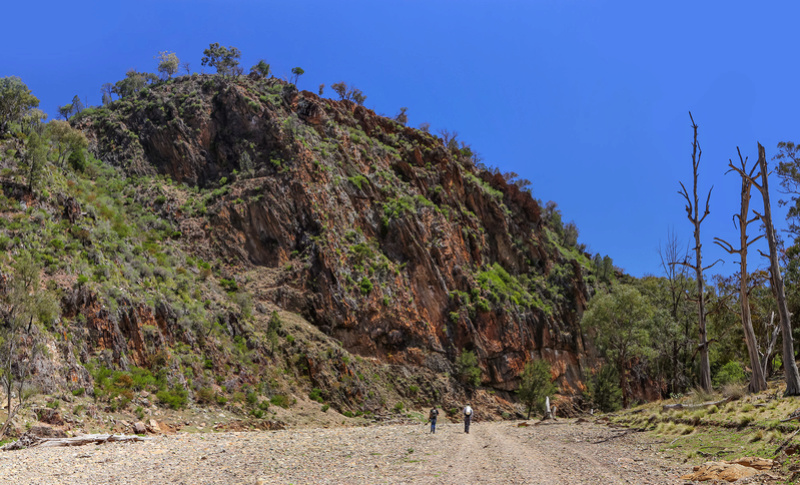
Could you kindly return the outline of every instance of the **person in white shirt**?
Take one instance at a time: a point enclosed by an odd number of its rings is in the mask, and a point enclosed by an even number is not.
[[[464,409],[464,417],[465,433],[469,434],[469,430],[473,411],[470,405],[468,403],[467,405]]]

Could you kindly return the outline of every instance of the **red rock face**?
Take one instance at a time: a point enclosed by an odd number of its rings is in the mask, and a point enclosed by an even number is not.
[[[140,303],[134,303],[126,299],[121,299],[117,310],[114,315],[98,301],[95,295],[84,287],[79,287],[65,297],[62,306],[65,318],[73,318],[80,313],[86,320],[85,327],[95,350],[110,350],[112,362],[106,363],[124,366],[133,365],[142,367],[149,365],[155,354],[165,345],[164,336],[170,335],[165,317],[157,311],[155,316],[150,307]],[[161,332],[153,332],[146,337],[144,329],[148,326],[161,329]]]
[[[429,366],[432,370],[452,372],[452,363],[464,349],[476,352],[484,384],[503,390],[515,390],[525,362],[540,358],[547,360],[565,393],[580,393],[582,376],[589,359],[578,324],[588,296],[580,262],[565,257],[547,232],[538,202],[499,175],[474,168],[465,151],[446,147],[438,137],[399,124],[348,101],[326,100],[276,80],[241,79],[234,81],[201,76],[181,79],[143,94],[139,102],[115,102],[107,120],[88,119],[82,124],[98,157],[137,173],[166,174],[178,181],[210,190],[227,176],[229,191],[209,202],[204,222],[175,213],[191,244],[209,248],[241,266],[291,267],[281,285],[271,293],[274,303],[305,316],[322,330],[340,340],[348,350],[387,361]],[[149,355],[141,331],[142,324],[157,325],[166,340],[172,338],[165,320],[130,307],[116,328],[109,328],[94,301],[79,302],[89,315],[91,335],[105,348],[125,349],[135,363],[145,362]]]

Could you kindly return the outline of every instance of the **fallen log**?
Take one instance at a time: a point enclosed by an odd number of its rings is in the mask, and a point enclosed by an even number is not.
[[[703,408],[717,405],[724,404],[730,401],[730,398],[726,398],[719,401],[707,402],[702,403],[698,404],[682,404],[682,403],[663,405],[662,407],[662,411],[677,410],[691,410]]]
[[[138,442],[153,439],[134,435],[92,434],[65,438],[42,438],[24,435],[17,441],[0,447],[0,451],[10,451],[39,446],[46,447],[79,446],[90,444],[101,444],[111,442]]]
[[[622,437],[627,435],[630,433],[642,431],[643,430],[635,429],[629,429],[620,433],[607,437],[607,438],[596,441],[589,442],[589,443],[594,444],[598,444],[606,442],[616,438]]]

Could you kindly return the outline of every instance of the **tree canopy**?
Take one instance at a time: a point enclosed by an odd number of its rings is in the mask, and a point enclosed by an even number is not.
[[[339,95],[341,100],[346,100],[353,101],[362,106],[367,97],[363,93],[361,90],[353,86],[349,86],[344,82],[331,84],[331,88]]]
[[[154,58],[158,60],[158,65],[157,70],[162,76],[162,78],[170,78],[177,73],[180,65],[179,59],[174,52],[164,51],[160,53]]]
[[[129,70],[126,74],[126,78],[116,82],[111,90],[121,98],[130,96],[142,90],[148,85],[158,81],[158,76],[152,73],[148,73],[138,72],[134,70]]]
[[[203,51],[204,56],[201,60],[201,65],[205,66],[207,65],[215,68],[218,74],[225,76],[234,76],[242,74],[242,70],[239,66],[239,60],[241,56],[241,51],[237,48],[232,46],[226,47],[222,46],[218,43],[211,43],[209,47]]]
[[[38,107],[39,103],[39,99],[34,96],[31,91],[22,81],[19,77],[13,76],[0,78],[0,134],[8,132],[11,123],[20,122],[28,112]]]
[[[650,328],[654,310],[646,298],[635,287],[628,285],[616,285],[612,292],[596,296],[590,303],[582,319],[582,328],[594,336],[595,343],[608,359],[615,363],[620,378],[624,404],[627,405],[627,379],[626,364],[636,357],[644,357],[650,354]]]
[[[530,419],[531,412],[534,408],[543,406],[546,397],[553,394],[557,391],[557,387],[553,382],[552,376],[549,364],[543,360],[539,359],[526,363],[522,373],[520,386],[517,391],[522,402],[527,408],[527,419]]]
[[[252,67],[250,73],[258,75],[265,78],[270,76],[271,72],[271,66],[265,60],[261,59],[257,64]]]

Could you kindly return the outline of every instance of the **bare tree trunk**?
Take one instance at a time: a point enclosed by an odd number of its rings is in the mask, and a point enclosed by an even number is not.
[[[761,184],[740,169],[731,167],[744,178],[748,178],[751,184],[761,192],[763,200],[764,210],[763,214],[756,213],[765,226],[765,234],[769,248],[768,258],[770,262],[770,274],[773,291],[777,300],[781,331],[783,335],[783,360],[786,385],[785,396],[792,396],[800,395],[800,374],[795,359],[790,316],[786,300],[783,279],[779,264],[776,233],[772,222],[768,183],[768,170],[764,147],[758,142],[758,165],[760,169]]]
[[[761,361],[764,375],[767,379],[769,376],[768,367],[771,357],[777,338],[777,336],[780,330],[780,325],[775,326],[773,328],[774,317],[774,312],[772,311],[770,319],[770,327],[773,327],[772,335],[769,341],[766,349]]]
[[[694,134],[692,158],[693,170],[693,197],[691,197],[682,182],[680,183],[682,190],[678,192],[685,197],[687,203],[686,207],[687,217],[694,226],[695,252],[695,265],[685,261],[681,264],[695,270],[696,275],[698,311],[698,328],[699,338],[698,347],[700,355],[700,369],[699,382],[702,389],[706,391],[712,390],[708,344],[706,325],[705,298],[703,272],[714,264],[704,268],[702,264],[702,258],[700,234],[700,225],[710,212],[709,207],[710,194],[713,188],[709,190],[705,204],[705,209],[701,217],[699,210],[698,183],[698,175],[699,165],[702,153],[697,138],[697,126],[689,112]]]
[[[764,202],[764,213],[762,217],[769,248],[770,272],[778,304],[778,309],[783,339],[783,360],[786,386],[785,396],[791,396],[800,395],[800,374],[795,359],[790,315],[786,299],[783,278],[780,268],[778,259],[777,240],[772,221],[768,185],[768,170],[764,148],[759,142],[758,147],[758,161],[761,171],[762,185],[758,187],[762,194]]]
[[[748,391],[752,393],[763,391],[768,387],[766,381],[759,357],[757,340],[752,325],[749,301],[747,262],[748,247],[763,236],[759,236],[748,241],[747,230],[748,225],[759,220],[758,216],[748,220],[753,174],[758,166],[754,165],[749,173],[749,177],[742,177],[740,214],[734,216],[734,223],[737,219],[740,231],[740,246],[738,250],[734,249],[731,244],[719,238],[715,238],[715,242],[730,254],[740,254],[740,294],[741,316],[745,339],[752,371]],[[743,158],[737,147],[741,164],[741,173],[746,171],[746,158]],[[729,159],[729,166],[735,170],[733,163]]]

